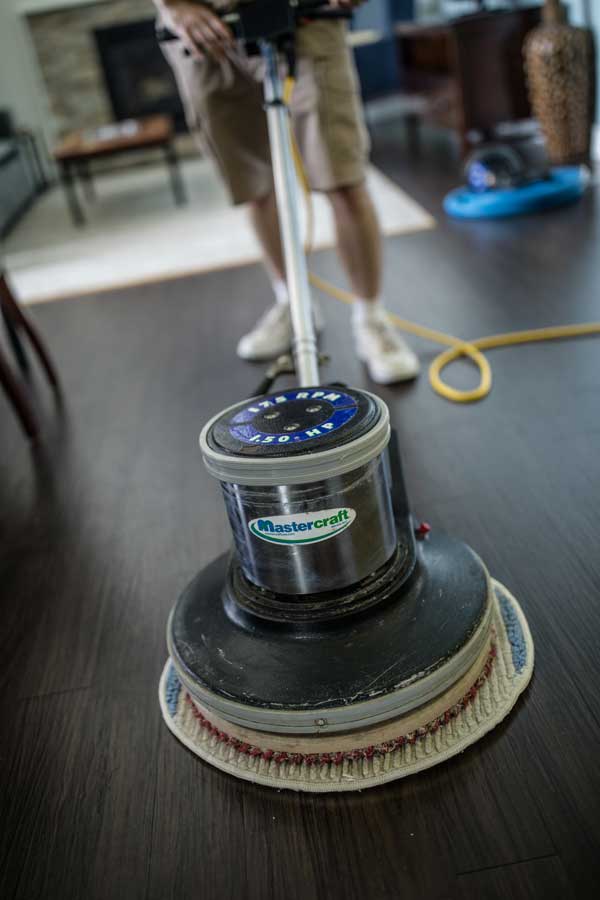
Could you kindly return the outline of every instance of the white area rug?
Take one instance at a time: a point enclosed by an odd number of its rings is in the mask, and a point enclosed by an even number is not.
[[[148,166],[96,177],[97,202],[85,205],[88,222],[83,228],[76,228],[71,222],[62,189],[53,189],[38,202],[5,242],[2,254],[17,295],[23,302],[38,302],[130,285],[179,277],[188,274],[246,264],[259,259],[259,250],[244,209],[231,207],[210,162],[201,158],[185,161],[182,167],[188,198],[187,206],[175,207],[170,190],[165,165]],[[395,235],[435,227],[435,220],[403,191],[376,169],[370,168],[368,180],[385,235]],[[316,249],[332,246],[334,237],[329,207],[325,198],[315,195]]]

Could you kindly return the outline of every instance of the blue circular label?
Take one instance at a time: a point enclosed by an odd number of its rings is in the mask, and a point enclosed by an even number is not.
[[[357,401],[349,395],[329,389],[294,389],[262,399],[251,404],[236,414],[231,421],[229,429],[232,436],[245,443],[262,444],[278,444],[293,443],[318,439],[335,431],[352,419],[358,409]],[[287,402],[298,401],[326,401],[333,409],[327,419],[312,427],[278,433],[258,431],[252,424],[258,414],[265,414],[271,409],[276,409]]]

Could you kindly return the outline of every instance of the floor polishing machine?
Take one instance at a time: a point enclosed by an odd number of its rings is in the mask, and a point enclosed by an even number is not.
[[[263,56],[265,103],[294,334],[294,358],[298,387],[259,394],[219,412],[201,429],[200,448],[207,470],[219,481],[233,536],[233,547],[200,571],[175,604],[166,627],[169,658],[160,681],[160,704],[167,725],[188,748],[215,766],[238,777],[274,787],[308,791],[361,790],[425,769],[465,749],[504,718],[528,683],[533,668],[533,647],[527,623],[515,598],[489,575],[482,561],[467,545],[411,520],[397,445],[386,405],[372,393],[334,383],[321,384],[288,120],[281,79],[282,65],[293,65],[294,32],[299,20],[334,15],[340,11],[289,0],[250,0],[225,17],[239,39]]]

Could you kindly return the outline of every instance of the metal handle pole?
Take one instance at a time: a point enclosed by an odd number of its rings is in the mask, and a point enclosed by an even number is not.
[[[300,386],[319,385],[318,355],[312,313],[312,308],[306,261],[302,240],[299,210],[299,193],[294,169],[287,109],[283,101],[282,84],[278,66],[277,51],[271,43],[265,42],[261,44],[261,54],[266,65],[264,91],[277,205],[284,254],[292,324],[294,337],[293,349]]]

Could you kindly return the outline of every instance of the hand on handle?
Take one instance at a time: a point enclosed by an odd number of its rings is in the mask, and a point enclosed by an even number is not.
[[[190,55],[196,58],[202,58],[206,53],[218,59],[223,59],[226,55],[227,49],[233,45],[234,39],[232,32],[213,10],[203,5],[185,0],[155,0],[156,4],[160,9],[165,25],[170,30],[180,38]]]

